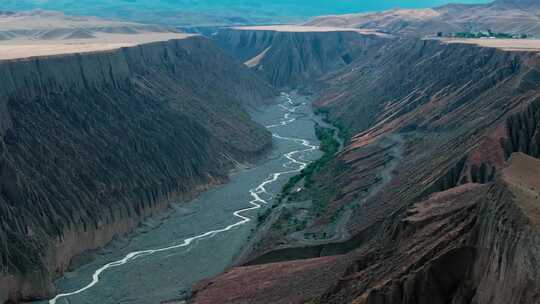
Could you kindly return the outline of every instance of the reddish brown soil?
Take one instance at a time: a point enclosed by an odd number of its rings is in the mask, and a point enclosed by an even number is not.
[[[278,263],[234,268],[216,279],[200,282],[195,288],[196,296],[192,304],[232,303],[236,304],[247,303],[256,304],[277,303],[304,303],[314,296],[322,294],[338,280],[345,270],[347,258],[342,256],[329,257]]]

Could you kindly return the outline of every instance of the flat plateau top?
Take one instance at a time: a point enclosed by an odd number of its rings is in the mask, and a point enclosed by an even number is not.
[[[48,56],[65,54],[80,53],[97,52],[118,49],[124,47],[129,47],[148,43],[178,39],[183,39],[194,35],[168,32],[159,33],[149,32],[148,33],[126,34],[100,33],[95,35],[95,37],[86,39],[69,39],[61,40],[55,39],[49,40],[35,39],[16,39],[0,41],[0,60],[21,59],[26,58]]]
[[[466,39],[444,38],[446,39],[439,39],[446,43],[458,43],[473,44],[485,47],[497,48],[509,51],[540,51],[540,39],[480,39],[476,38]]]
[[[362,34],[386,35],[370,29],[349,28],[341,27],[307,26],[299,25],[270,25],[266,26],[251,26],[233,27],[233,29],[241,30],[260,31],[265,31],[288,32],[334,32],[356,32]]]

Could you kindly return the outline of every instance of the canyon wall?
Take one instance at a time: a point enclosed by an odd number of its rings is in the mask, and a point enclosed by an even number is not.
[[[301,232],[322,236],[315,240],[298,240],[298,232],[286,234],[269,233],[258,241],[266,246],[255,249],[246,261],[272,255],[272,245],[283,259],[280,263],[238,267],[196,288],[194,303],[203,303],[216,294],[226,294],[232,303],[241,303],[242,296],[224,288],[224,278],[233,275],[240,281],[258,267],[269,273],[273,269],[299,269],[293,272],[280,272],[280,280],[298,283],[304,281],[310,290],[304,290],[300,300],[292,290],[272,288],[271,284],[255,280],[244,288],[261,290],[250,299],[250,303],[264,303],[265,297],[281,298],[277,303],[332,303],[385,303],[389,304],[436,303],[537,303],[540,296],[538,271],[535,265],[540,251],[538,225],[540,165],[537,159],[538,139],[536,118],[540,96],[540,58],[536,52],[512,52],[461,44],[444,44],[438,41],[411,39],[398,39],[368,51],[345,68],[326,76],[318,84],[322,94],[315,106],[347,134],[348,143],[344,150],[312,175],[310,183],[288,195],[284,205],[317,199],[317,210]],[[305,263],[321,263],[320,272],[325,274],[326,269],[345,269],[337,280],[327,277],[319,282],[327,288],[321,293],[321,286],[311,286],[306,275],[314,266],[303,269]],[[343,220],[347,221],[343,229],[336,229],[335,235],[327,235],[327,228]],[[298,258],[313,258],[308,260],[291,260],[293,249]],[[289,222],[305,220],[305,210],[301,218],[291,218]]]
[[[348,147],[335,161],[342,166],[341,185],[329,207],[358,203],[348,227],[352,235],[368,231],[373,232],[364,248],[351,253],[357,260],[335,290],[330,290],[317,301],[327,303],[535,303],[540,292],[533,282],[538,282],[538,271],[524,267],[537,259],[539,232],[528,218],[536,216],[535,203],[528,198],[517,196],[508,181],[506,168],[514,166],[509,157],[520,151],[536,156],[536,124],[532,123],[537,112],[540,59],[535,52],[508,52],[492,48],[463,45],[447,45],[436,41],[404,39],[375,52],[369,61],[358,62],[356,72],[343,74],[341,79],[329,78],[330,92],[318,101],[319,106],[327,109],[330,119],[342,125],[353,134]],[[389,176],[376,180],[381,190],[370,196],[362,195],[368,183],[357,177],[376,173],[396,159],[397,163]],[[389,138],[401,147],[401,153],[385,157],[365,154],[375,147],[382,146]],[[537,162],[527,160],[531,167],[538,166]],[[523,203],[534,207],[522,208]]]
[[[260,155],[271,146],[271,136],[265,129],[252,121],[244,109],[269,100],[277,95],[275,91],[248,69],[234,61],[201,36],[174,40],[91,54],[76,54],[0,62],[0,205],[0,302],[27,300],[52,296],[54,291],[52,283],[68,266],[72,257],[88,250],[104,246],[115,236],[127,233],[134,228],[146,217],[166,208],[169,203],[182,201],[211,186],[225,181],[235,162],[246,162]]]
[[[327,73],[349,65],[354,60],[363,55],[368,47],[379,45],[382,41],[387,40],[376,35],[361,34],[354,31],[308,32],[237,29],[224,29],[218,31],[212,38],[218,46],[229,52],[233,56],[250,67],[258,74],[276,87],[286,87],[291,88],[306,87],[319,77]]]

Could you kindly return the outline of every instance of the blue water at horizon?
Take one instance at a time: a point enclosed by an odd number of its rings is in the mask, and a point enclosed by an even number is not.
[[[228,17],[239,17],[254,18],[263,16],[267,18],[272,16],[281,17],[308,17],[320,15],[354,13],[385,10],[395,8],[420,8],[433,7],[451,3],[463,3],[470,4],[491,2],[491,0],[274,0],[270,1],[256,0],[1,0],[2,4],[0,10],[11,10],[18,11],[23,10],[40,9],[61,11],[67,14],[100,16],[105,17],[115,17],[130,20],[150,20],[149,15],[168,17],[175,14],[185,14],[192,17],[222,15]]]

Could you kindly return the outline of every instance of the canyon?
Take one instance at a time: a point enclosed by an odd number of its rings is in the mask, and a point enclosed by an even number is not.
[[[172,200],[185,200],[213,185],[226,181],[228,171],[241,162],[252,160],[271,148],[271,135],[252,120],[244,109],[274,97],[277,93],[247,69],[232,61],[203,37],[190,37],[185,39],[156,42],[134,47],[82,55],[77,54],[1,61],[2,154],[1,219],[2,258],[1,301],[39,298],[53,295],[52,281],[65,271],[73,257],[87,250],[102,247],[115,237],[131,231],[146,217],[166,208]]]
[[[402,37],[378,39],[377,43],[362,47],[352,61],[313,79],[312,89],[319,90],[315,107],[347,137],[347,145],[334,158],[302,176],[283,195],[281,213],[270,218],[263,226],[272,228],[259,233],[252,247],[237,261],[237,265],[221,276],[203,281],[195,286],[193,303],[374,303],[535,303],[539,300],[538,273],[534,264],[538,257],[538,189],[534,184],[538,176],[526,172],[537,169],[538,141],[537,125],[539,58],[537,51],[519,51],[468,44]]]
[[[540,259],[540,57],[536,40],[450,40],[423,37],[435,30],[462,30],[462,15],[444,15],[467,6],[476,27],[492,26],[496,30],[536,33],[533,0],[499,0],[489,4],[466,6],[450,5],[434,9],[320,17],[302,25],[240,26],[211,30],[208,37],[174,32],[166,29],[113,23],[105,27],[136,28],[134,34],[115,33],[133,40],[101,50],[73,51],[0,60],[0,129],[1,140],[0,185],[1,249],[0,303],[50,299],[50,303],[128,302],[133,303],[269,303],[440,304],[535,303],[540,302],[540,272],[535,262]],[[87,29],[96,41],[111,33],[90,25]],[[64,31],[52,40],[59,45],[68,42]],[[517,13],[530,15],[502,20],[502,13]]]

